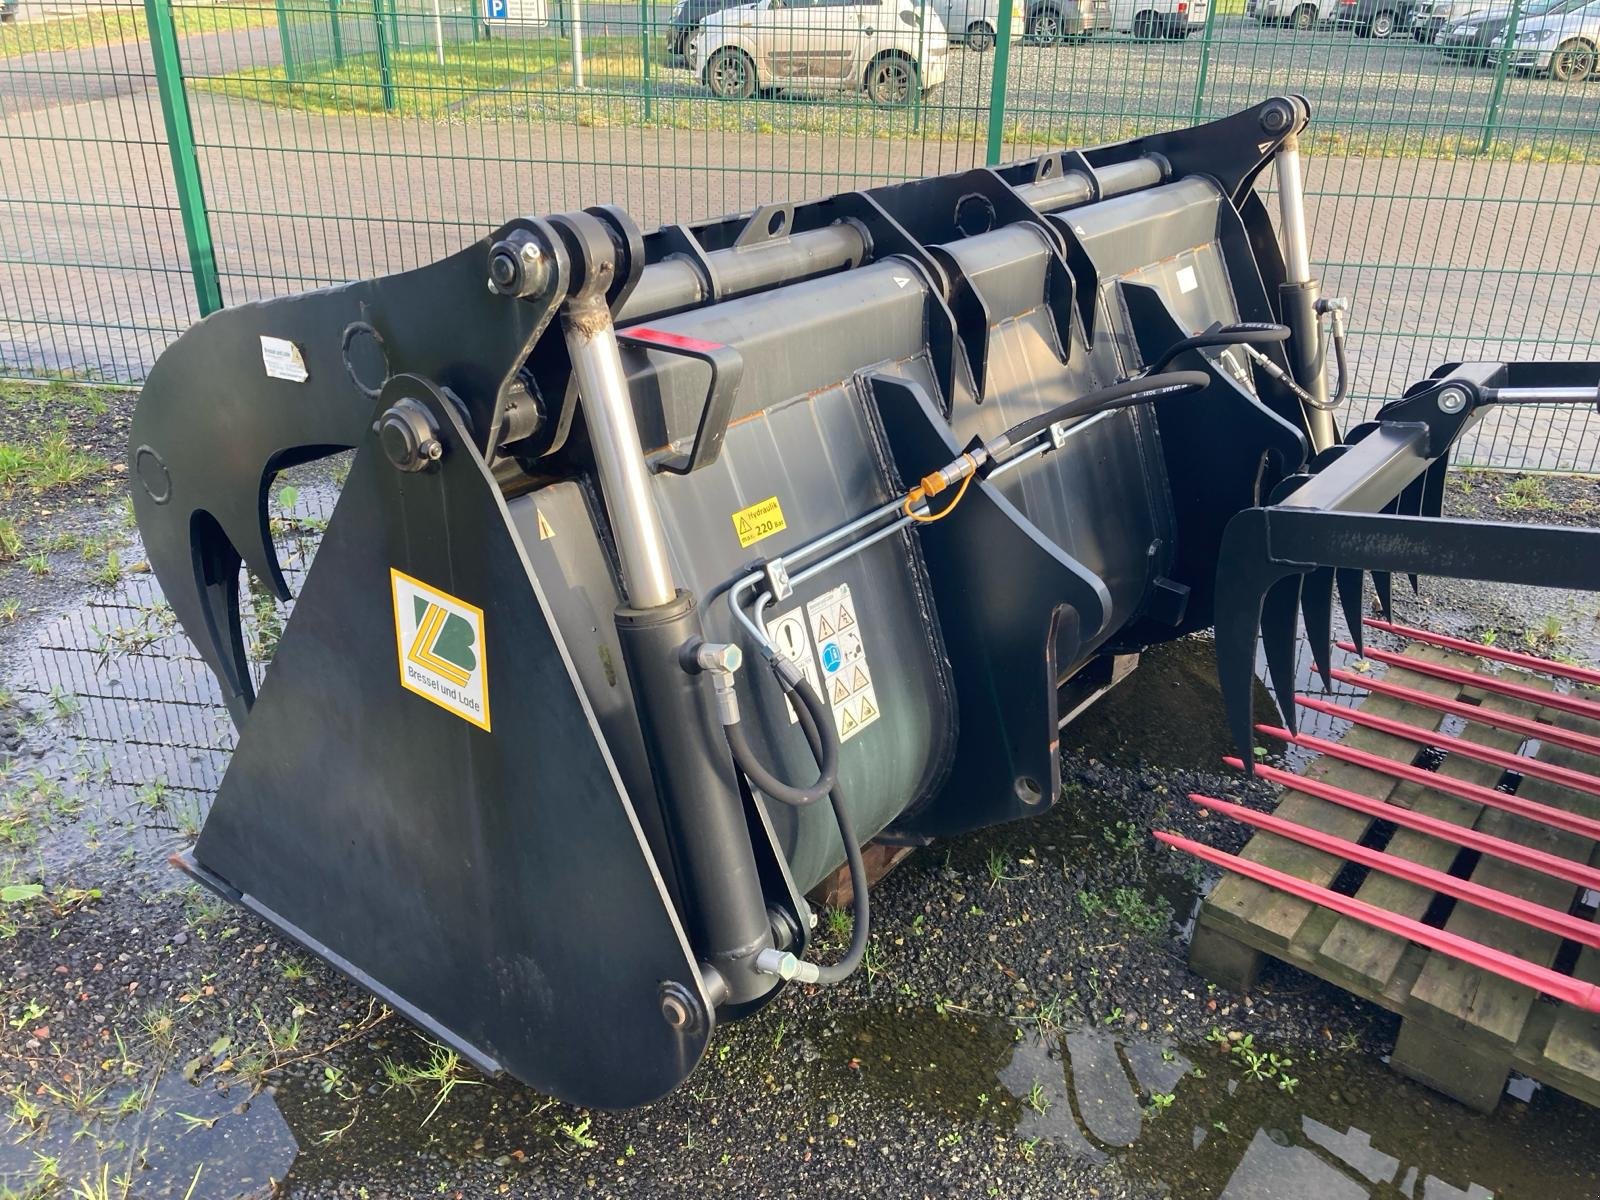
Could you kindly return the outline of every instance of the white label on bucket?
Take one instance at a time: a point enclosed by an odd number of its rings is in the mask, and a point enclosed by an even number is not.
[[[291,340],[261,335],[260,340],[263,365],[266,373],[270,377],[300,383],[308,380],[308,371],[299,347]]]
[[[768,620],[768,632],[774,644],[781,653],[800,668],[811,687],[821,696],[822,688],[803,611],[798,607]],[[790,724],[796,724],[798,719],[793,704],[786,699]]]
[[[841,741],[847,741],[876,720],[881,714],[865,649],[863,634],[848,585],[841,585],[805,605],[822,670],[823,687]]]
[[[1189,266],[1179,267],[1176,274],[1178,285],[1182,294],[1186,294],[1197,289],[1198,285],[1197,275],[1193,267]]]

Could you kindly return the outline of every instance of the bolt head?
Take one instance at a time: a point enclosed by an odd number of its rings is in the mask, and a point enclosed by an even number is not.
[[[1448,387],[1441,390],[1436,397],[1436,403],[1441,411],[1450,414],[1460,413],[1467,405],[1468,397],[1465,391],[1456,387]]]
[[[536,242],[528,241],[521,246],[519,255],[523,263],[531,267],[536,265],[542,260],[542,250]]]

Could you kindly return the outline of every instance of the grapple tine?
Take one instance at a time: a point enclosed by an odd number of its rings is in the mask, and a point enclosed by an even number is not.
[[[1357,654],[1363,653],[1364,642],[1363,633],[1365,574],[1358,568],[1336,568],[1334,576],[1342,613]]]
[[[1295,697],[1296,693],[1295,656],[1296,626],[1301,594],[1301,576],[1296,574],[1280,580],[1271,587],[1263,603],[1261,625],[1261,639],[1264,647],[1274,699],[1287,727],[1292,731],[1297,730]]]
[[[1254,697],[1256,652],[1266,598],[1277,583],[1294,570],[1269,561],[1265,509],[1249,509],[1234,516],[1225,530],[1219,554],[1214,617],[1219,681],[1229,727],[1248,774],[1252,770],[1254,739],[1253,701]],[[1292,626],[1289,646],[1292,654]]]
[[[1323,682],[1324,690],[1331,688],[1332,609],[1335,574],[1332,568],[1320,567],[1302,578],[1300,597],[1301,610],[1305,631],[1316,669]]]
[[[1402,515],[1416,516],[1422,514],[1425,502],[1427,481],[1431,468],[1406,485],[1397,500],[1397,511]],[[1419,576],[1414,572],[1408,572],[1407,577],[1414,595],[1419,594]]]
[[[1392,576],[1390,572],[1376,570],[1371,572],[1375,595],[1385,620],[1392,620]]]

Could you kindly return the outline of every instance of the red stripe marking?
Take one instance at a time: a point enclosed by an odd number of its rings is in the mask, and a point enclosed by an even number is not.
[[[1600,757],[1600,738],[1595,737],[1548,723],[1457,700],[1446,699],[1381,678],[1376,678],[1336,668],[1332,673],[1333,678],[1371,692],[1385,695],[1430,709],[1462,717],[1473,722],[1502,729]]]
[[[1254,769],[1262,778],[1286,788],[1460,845],[1583,887],[1600,890],[1600,870],[1576,861],[1490,835],[1314,779],[1295,775],[1258,763]],[[1232,756],[1223,758],[1225,764],[1243,770],[1242,761]]]
[[[1304,707],[1365,726],[1396,737],[1435,747],[1527,776],[1546,780],[1579,791],[1600,796],[1600,778],[1581,771],[1479,744],[1466,739],[1412,725],[1350,707],[1338,705],[1303,696],[1296,696],[1297,703]]]
[[[1158,830],[1154,834],[1157,840],[1233,872],[1412,941],[1436,951],[1571,1004],[1586,1011],[1600,1012],[1600,986],[1589,984],[1455,934],[1422,923],[1265,866],[1221,851],[1178,835]]]
[[[1488,646],[1443,634],[1373,618],[1364,618],[1364,624],[1406,639],[1443,647],[1485,659],[1509,664],[1561,677],[1589,686],[1600,687],[1600,670],[1561,663],[1540,656]]]
[[[1600,822],[1568,811],[1389,759],[1336,742],[1304,734],[1291,734],[1287,729],[1259,724],[1257,730],[1270,736],[1381,773],[1490,807],[1497,808],[1593,840],[1600,840]]]
[[[723,344],[709,341],[686,335],[644,326],[635,326],[624,329],[621,333],[625,338],[660,346],[669,349],[675,349],[704,354],[711,354],[725,348]]]
[[[1380,851],[1278,817],[1200,794],[1191,794],[1189,799],[1209,810],[1445,895],[1449,895],[1490,912],[1592,947],[1600,948],[1600,925],[1562,911],[1464,879],[1386,852]]]

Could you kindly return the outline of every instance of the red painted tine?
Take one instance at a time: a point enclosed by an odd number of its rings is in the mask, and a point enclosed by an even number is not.
[[[1600,704],[1566,694],[1555,693],[1446,665],[1424,661],[1369,647],[1362,652],[1363,657],[1425,675],[1523,700],[1535,706],[1556,709],[1600,721]],[[1356,653],[1354,645],[1341,640],[1337,645],[1346,652]]]
[[[1590,984],[1441,929],[1433,927],[1276,870],[1159,829],[1153,833],[1159,841],[1235,873],[1407,939],[1428,948],[1592,1012],[1600,1012],[1600,985]]]
[[[1600,687],[1600,670],[1560,663],[1540,656],[1488,646],[1443,634],[1373,618],[1364,618],[1364,624],[1406,639],[1443,647],[1478,657],[1564,678],[1592,687]]]
[[[1600,822],[1571,812],[1447,776],[1314,736],[1291,734],[1287,729],[1257,724],[1258,732],[1369,769],[1490,807],[1497,808],[1593,840],[1600,840]]]
[[[1296,696],[1297,703],[1304,707],[1365,726],[1393,736],[1448,750],[1469,758],[1594,795],[1600,796],[1600,778],[1585,772],[1478,744],[1468,740],[1366,712],[1361,709],[1338,705],[1308,697]]]
[[[1239,805],[1198,794],[1190,794],[1190,799],[1207,809],[1383,873],[1456,898],[1490,912],[1592,947],[1600,948],[1600,925],[1552,908],[1389,854]]]
[[[1456,700],[1446,699],[1381,678],[1376,678],[1341,669],[1334,669],[1332,678],[1368,691],[1392,697],[1423,707],[1461,717],[1473,722],[1520,734],[1525,737],[1555,744],[1600,757],[1600,737],[1596,737],[1530,718],[1523,717]]]
[[[1256,764],[1255,773],[1269,782],[1373,816],[1583,887],[1600,890],[1600,870],[1576,861],[1490,835],[1314,779],[1295,775],[1264,764]],[[1224,763],[1242,770],[1242,760],[1226,756]]]

